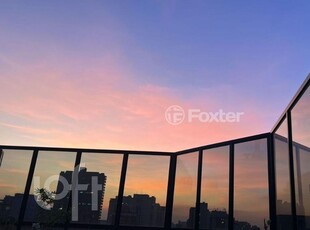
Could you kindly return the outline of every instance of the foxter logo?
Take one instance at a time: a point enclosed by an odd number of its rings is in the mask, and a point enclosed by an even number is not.
[[[223,108],[218,110],[219,111],[214,112],[210,112],[202,111],[199,109],[188,109],[186,112],[181,106],[175,105],[174,105],[167,108],[165,114],[166,121],[170,124],[175,125],[181,124],[183,121],[190,123],[194,121],[198,121],[204,123],[219,122],[224,123],[228,122],[226,123],[240,122],[241,120],[241,116],[245,114],[244,112],[224,112]]]
[[[177,105],[172,105],[166,109],[165,116],[167,122],[172,125],[176,125],[180,124],[184,121],[185,117],[185,113],[182,107]]]

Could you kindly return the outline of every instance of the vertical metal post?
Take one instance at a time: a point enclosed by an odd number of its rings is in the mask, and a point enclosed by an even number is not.
[[[198,162],[197,177],[197,184],[196,197],[196,201],[195,218],[195,229],[199,230],[200,218],[200,212],[201,194],[202,170],[203,152],[203,150],[199,150]]]
[[[115,215],[114,226],[116,230],[118,228],[120,224],[121,212],[123,199],[125,183],[126,177],[127,169],[129,154],[127,153],[123,155],[123,158],[122,167],[120,180],[119,189],[117,203]]]
[[[29,170],[25,188],[23,197],[20,210],[18,219],[17,230],[21,230],[22,225],[24,217],[27,204],[31,186],[34,173],[38,155],[38,150],[34,150]]]
[[[267,140],[268,168],[268,176],[269,196],[269,205],[270,225],[270,229],[272,230],[276,230],[276,223],[277,219],[276,214],[276,190],[275,171],[275,163],[274,159],[275,155],[274,148],[274,137],[272,133],[268,136]]]
[[[175,181],[176,173],[177,159],[177,155],[173,154],[170,157],[169,173],[168,182],[167,194],[166,201],[165,221],[164,225],[165,229],[171,229],[172,220],[173,204],[174,195]]]
[[[0,168],[3,160],[4,154],[4,153],[3,149],[0,149]]]
[[[228,228],[229,230],[233,230],[234,228],[234,144],[230,144],[229,164],[229,211]]]
[[[78,206],[74,206],[73,208],[72,204],[73,202],[71,201],[74,201],[78,198],[73,196],[73,195],[75,192],[76,185],[78,181],[79,167],[81,160],[82,152],[80,151],[78,151],[76,155],[76,157],[74,166],[74,170],[72,176],[71,187],[72,185],[71,190],[69,194],[69,198],[67,206],[67,212],[65,213],[70,213],[70,209],[74,208],[78,209],[79,208]],[[64,230],[67,230],[68,228],[69,222],[70,224],[70,219],[68,218],[66,218],[65,227],[64,225]],[[71,212],[71,216],[73,213],[74,212]]]
[[[289,163],[289,168],[290,178],[291,198],[291,203],[293,222],[293,230],[297,230],[297,225],[296,206],[295,186],[294,169],[294,165],[293,150],[292,133],[292,129],[291,112],[289,111],[288,110],[286,114],[287,118],[288,136],[288,143]]]

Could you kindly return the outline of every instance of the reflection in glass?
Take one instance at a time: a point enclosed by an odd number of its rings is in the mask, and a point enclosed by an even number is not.
[[[38,223],[42,229],[42,227],[47,226],[51,227],[58,223],[65,223],[70,217],[70,211],[67,212],[69,201],[69,196],[72,174],[76,157],[76,153],[72,152],[44,151],[39,151],[29,196],[24,221]]]
[[[298,229],[301,230],[310,228],[310,171],[309,167],[310,163],[310,149],[295,143],[294,146],[294,152],[295,174],[295,178],[296,200],[297,210],[296,208],[297,213]]]
[[[118,192],[123,154],[112,154],[90,153],[83,153],[81,158],[80,169],[78,179],[79,184],[87,184],[88,188],[83,191],[79,191],[78,201],[79,217],[78,222],[82,223],[101,224],[112,224],[114,220],[112,215],[108,217],[109,200],[118,194]],[[98,190],[91,191],[92,188],[95,188],[95,181],[98,185]],[[98,198],[94,197],[95,194]]]
[[[165,212],[166,196],[168,180],[169,163],[170,157],[162,156],[153,156],[131,155],[130,154],[128,162],[125,186],[121,215],[120,224],[123,225],[146,226],[154,226],[159,227],[164,225]],[[110,199],[110,208],[115,207],[116,205],[116,199]]]
[[[212,229],[216,230],[221,229],[228,229],[228,211],[229,173],[229,146],[205,150],[203,152],[202,180],[201,195],[200,218],[200,229]]]
[[[287,121],[285,118],[281,125],[276,132],[274,136],[275,171],[276,177],[276,199],[277,225],[277,229],[286,230],[284,229],[292,228],[292,222],[291,203],[290,182],[289,165],[288,142],[288,137]]]
[[[294,160],[295,182],[296,200],[297,222],[299,230],[310,229],[310,163],[310,104],[310,90],[308,89],[303,95],[291,112],[292,116],[292,134],[293,138]]]
[[[194,152],[189,154],[179,155],[177,158],[176,177],[175,182],[174,201],[172,221],[172,227],[183,228],[194,228],[195,211],[197,178],[198,156],[198,152]]]
[[[0,229],[15,229],[14,224],[17,222],[22,201],[29,169],[33,151],[17,150],[4,150],[0,149],[1,153],[0,179]]]
[[[262,139],[234,145],[235,146],[235,159],[234,190],[234,206],[235,228],[238,229],[259,229],[263,230],[266,222],[266,225],[269,218],[269,206],[268,185],[267,150],[267,143],[266,139]]]

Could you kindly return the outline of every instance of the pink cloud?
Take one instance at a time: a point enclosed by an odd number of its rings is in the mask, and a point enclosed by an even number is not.
[[[202,123],[198,121],[172,126],[165,119],[165,110],[171,105],[181,105],[184,109],[195,108],[208,111],[217,111],[222,102],[212,91],[212,99],[207,95],[186,99],[180,97],[181,93],[173,89],[151,84],[138,84],[133,74],[121,66],[118,60],[118,56],[108,55],[105,57],[97,60],[89,67],[76,73],[72,71],[75,65],[81,64],[80,60],[69,60],[59,64],[58,68],[48,65],[46,60],[40,63],[23,65],[16,63],[19,68],[14,69],[15,60],[6,60],[7,67],[0,79],[2,87],[0,101],[0,125],[4,131],[0,134],[3,140],[2,144],[22,145],[38,145],[98,148],[162,150],[173,151],[253,134],[263,131],[260,122],[262,112],[258,111],[254,106],[248,106],[243,119],[241,123]],[[225,87],[226,91],[231,89]]]

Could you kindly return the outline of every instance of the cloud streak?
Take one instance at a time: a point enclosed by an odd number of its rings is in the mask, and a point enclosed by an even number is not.
[[[165,119],[165,110],[171,105],[181,105],[184,109],[193,108],[210,111],[218,111],[222,103],[221,97],[217,98],[213,91],[211,98],[206,95],[202,95],[187,99],[181,96],[182,92],[177,90],[149,83],[138,83],[133,72],[124,67],[118,55],[108,55],[95,60],[83,70],[79,66],[77,71],[72,71],[74,67],[83,61],[78,58],[67,62],[61,58],[56,68],[48,64],[48,59],[43,62],[23,64],[12,58],[2,58],[4,67],[0,78],[0,82],[3,87],[0,100],[0,124],[3,128],[1,135],[4,144],[19,145],[19,144],[76,147],[101,148],[116,148],[158,150],[174,151],[186,148],[248,135],[263,131],[262,126],[257,124],[261,113],[253,105],[246,108],[244,119],[241,123],[202,123],[198,121],[190,123],[184,123],[178,126],[171,126]],[[12,63],[16,63],[19,68],[15,69]],[[56,61],[52,59],[50,63]]]

